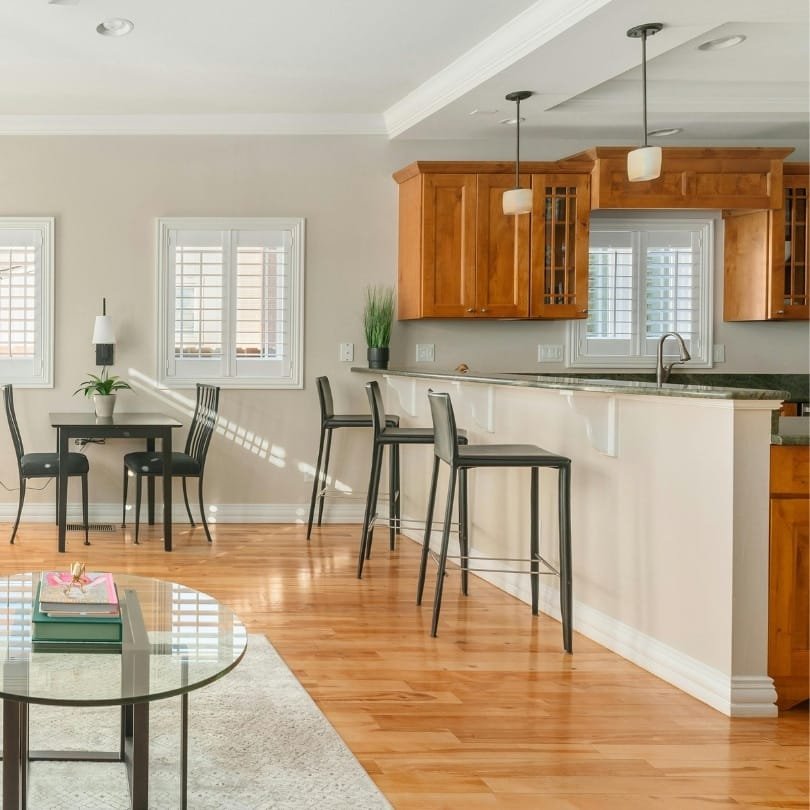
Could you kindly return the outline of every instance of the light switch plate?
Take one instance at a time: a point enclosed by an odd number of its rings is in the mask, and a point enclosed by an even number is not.
[[[434,362],[435,358],[435,344],[416,344],[416,362]]]
[[[563,346],[554,344],[538,344],[538,351],[537,358],[538,362],[561,362],[563,359]]]
[[[354,358],[354,343],[341,343],[339,346],[339,360],[343,362],[353,362]]]
[[[725,362],[725,344],[713,344],[713,362],[720,363]]]

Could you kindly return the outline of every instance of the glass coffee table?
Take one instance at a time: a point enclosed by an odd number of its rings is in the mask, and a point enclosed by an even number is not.
[[[32,648],[32,609],[40,573],[24,573],[0,578],[0,697],[3,702],[3,810],[23,810],[27,805],[29,762],[39,760],[125,762],[133,810],[149,808],[149,702],[179,696],[181,703],[180,752],[181,790],[180,807],[187,807],[188,739],[188,693],[225,676],[240,662],[246,650],[247,636],[245,627],[233,612],[209,595],[177,583],[125,574],[114,574],[121,604],[123,635],[122,653],[86,653],[34,652]],[[28,712],[30,703],[70,707],[121,706],[120,743],[118,751],[30,751],[28,741]]]

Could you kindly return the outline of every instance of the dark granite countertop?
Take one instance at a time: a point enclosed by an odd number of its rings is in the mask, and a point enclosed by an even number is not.
[[[430,379],[439,379],[546,389],[561,389],[575,391],[588,391],[605,393],[732,400],[787,400],[792,396],[790,391],[782,389],[735,387],[674,382],[658,387],[654,381],[621,378],[615,379],[595,375],[567,376],[527,373],[494,373],[469,370],[465,372],[396,368],[384,370],[353,366],[352,372]],[[705,375],[689,375],[693,379]],[[680,379],[673,374],[674,381]]]

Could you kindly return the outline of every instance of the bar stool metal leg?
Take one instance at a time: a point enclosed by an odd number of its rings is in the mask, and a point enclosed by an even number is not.
[[[538,500],[539,480],[539,471],[537,467],[531,467],[531,488],[530,499],[531,503],[530,512],[530,572],[532,607],[532,614],[536,616],[539,612],[539,504]]]
[[[468,513],[467,470],[462,467],[459,471],[459,508],[458,512],[459,526],[459,536],[461,572],[461,581],[462,595],[468,596],[468,575],[469,551],[467,517]]]
[[[425,530],[422,549],[418,582],[416,604],[421,605],[423,595],[426,573],[435,504],[435,499],[440,461],[439,456],[434,456],[434,460],[428,497],[427,513],[425,520]]]
[[[328,481],[328,470],[330,458],[333,429],[328,429],[327,431],[325,455],[323,464],[322,485],[320,488],[317,525],[321,527],[324,508],[325,498],[325,491]]]
[[[364,561],[370,557],[374,518],[376,513],[378,493],[383,457],[384,447],[377,443],[373,445],[371,467],[363,526],[361,536],[361,541],[357,572],[358,579],[362,578]]]
[[[560,592],[564,647],[567,653],[572,653],[572,629],[573,623],[571,537],[570,504],[570,481],[571,473],[570,464],[559,467],[558,488],[559,517],[560,555]]]
[[[396,536],[398,533],[398,525],[396,519],[397,506],[396,505],[399,497],[397,477],[398,457],[398,447],[395,445],[389,445],[389,504],[388,508],[389,520],[389,548],[392,552],[396,546]]]
[[[434,601],[431,631],[431,636],[436,638],[445,573],[453,506],[457,477],[455,468],[451,467],[444,521],[442,540]]]
[[[323,455],[325,435],[325,430],[322,425],[320,433],[319,447],[312,489],[311,499],[307,527],[307,540],[310,539],[313,522],[314,518],[315,506],[321,484],[321,464]]]

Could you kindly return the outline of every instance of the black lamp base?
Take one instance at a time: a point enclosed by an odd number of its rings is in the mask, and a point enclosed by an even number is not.
[[[96,344],[96,365],[101,366],[109,366],[113,364],[114,358],[114,344]]]

